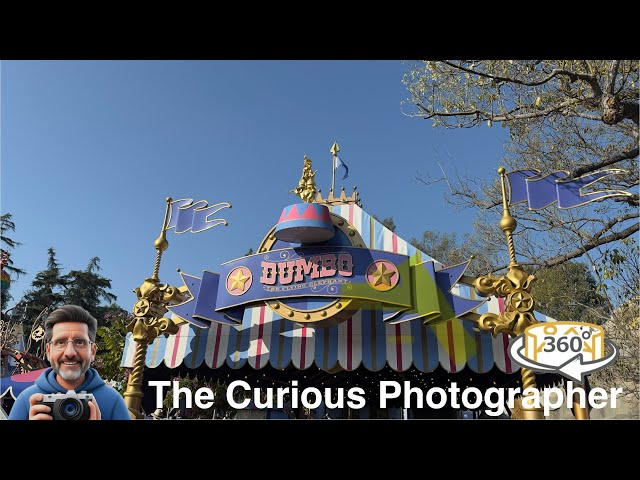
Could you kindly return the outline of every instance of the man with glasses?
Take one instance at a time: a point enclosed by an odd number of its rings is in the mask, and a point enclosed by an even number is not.
[[[89,366],[95,358],[97,347],[95,342],[97,326],[97,321],[91,314],[81,307],[73,305],[64,305],[50,314],[45,323],[46,354],[52,368],[46,369],[36,380],[34,385],[23,391],[16,400],[10,412],[9,419],[52,420],[51,410],[49,406],[40,403],[43,399],[43,394],[65,393],[69,390],[73,390],[77,393],[84,392],[92,394],[96,401],[89,401],[90,420],[112,419],[117,420],[127,420],[131,418],[123,398],[117,391],[103,381],[96,370]]]

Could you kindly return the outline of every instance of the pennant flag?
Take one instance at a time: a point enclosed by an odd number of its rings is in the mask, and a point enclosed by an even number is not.
[[[167,307],[173,314],[197,327],[204,328],[208,328],[212,321],[231,325],[235,325],[242,322],[242,313],[239,319],[230,317],[224,314],[215,311],[216,305],[216,296],[220,277],[215,273],[204,271],[202,278],[180,272],[183,282],[187,289],[189,294],[187,300],[180,304]],[[237,313],[237,309],[231,309],[230,313]]]
[[[189,231],[196,233],[206,230],[220,224],[227,225],[227,221],[221,218],[209,218],[224,208],[231,208],[230,204],[223,202],[209,206],[207,201],[203,200],[195,202],[191,199],[180,199],[171,202],[170,217],[166,231],[175,227],[175,233],[183,233]]]
[[[348,168],[346,164],[336,155],[335,154],[334,166],[334,170],[338,171],[336,170],[339,168],[343,167],[345,172],[343,178],[343,180],[347,179],[348,175]]]
[[[507,173],[510,193],[510,204],[515,204],[527,200],[529,209],[534,210],[544,208],[558,201],[558,207],[566,209],[584,205],[595,200],[607,197],[620,196],[630,196],[630,193],[619,190],[602,190],[583,194],[582,189],[591,185],[597,181],[610,175],[628,173],[624,170],[618,169],[610,169],[583,176],[575,179],[567,179],[569,172],[565,171],[553,172],[545,176],[541,176],[539,170],[531,169],[529,170],[519,170]]]

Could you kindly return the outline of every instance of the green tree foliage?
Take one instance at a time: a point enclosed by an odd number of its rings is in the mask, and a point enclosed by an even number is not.
[[[513,212],[519,223],[516,242],[523,265],[551,267],[584,256],[593,265],[607,251],[638,232],[638,139],[639,62],[627,60],[595,61],[519,61],[463,60],[459,61],[430,61],[410,63],[404,78],[410,96],[404,105],[411,105],[409,115],[432,120],[434,126],[449,128],[465,128],[499,124],[509,129],[510,141],[506,146],[506,157],[498,160],[508,169],[535,168],[546,174],[556,170],[568,170],[573,178],[607,168],[622,168],[627,172],[598,182],[598,187],[630,191],[632,196],[607,198],[586,206],[568,210],[551,207],[530,212],[524,205],[516,205]],[[457,205],[477,208],[480,219],[475,236],[487,239],[487,245],[502,245],[504,241],[495,225],[500,213],[500,192],[495,174],[488,172],[486,181],[460,176],[447,178],[451,191],[448,200]],[[418,178],[426,183],[437,181],[428,175]],[[506,266],[505,258],[496,268]]]
[[[409,115],[431,120],[434,127],[454,128],[489,127],[499,124],[508,129],[510,140],[505,146],[506,156],[495,161],[509,170],[534,168],[545,174],[564,169],[573,178],[611,168],[621,169],[618,174],[603,179],[586,191],[608,189],[630,192],[630,196],[606,198],[574,209],[561,210],[554,206],[539,210],[528,210],[524,204],[513,206],[512,213],[519,223],[514,239],[519,262],[539,277],[534,289],[539,310],[560,319],[598,319],[611,338],[619,338],[619,349],[636,362],[618,362],[608,369],[610,377],[632,382],[637,393],[638,367],[638,285],[640,277],[636,239],[640,226],[638,157],[640,84],[638,60],[568,60],[564,61],[538,60],[530,61],[460,60],[411,62],[403,79],[408,91]],[[478,216],[474,237],[484,242],[487,252],[496,253],[495,246],[504,246],[504,236],[496,226],[501,214],[501,196],[497,175],[490,171],[484,181],[454,171],[440,179],[421,174],[417,179],[428,185],[445,179],[450,190],[446,199],[456,206],[475,208]],[[502,260],[493,264],[493,271],[501,270],[509,263],[504,247]],[[569,263],[577,258],[589,265]],[[593,379],[602,378],[599,371]]]
[[[25,332],[29,332],[33,322],[46,307],[53,309],[63,303],[64,299],[62,292],[65,282],[61,274],[61,268],[59,263],[56,258],[55,248],[51,247],[48,250],[48,254],[47,269],[37,273],[31,285],[32,288],[27,291],[19,304],[19,310],[24,313],[24,326]]]
[[[5,234],[10,231],[14,233],[16,226],[12,219],[12,215],[9,213],[0,215],[0,242],[2,246],[1,253],[6,259],[3,268],[8,274],[17,277],[27,272],[16,266],[10,256],[10,251],[21,244]],[[9,294],[10,287],[6,288],[3,288],[1,292],[1,308],[3,311],[8,307],[8,303],[13,299],[10,293]]]
[[[480,247],[474,243],[474,238],[467,234],[463,235],[462,240],[458,240],[458,235],[454,232],[440,232],[427,230],[423,233],[421,238],[413,238],[409,241],[413,246],[426,253],[446,266],[451,266],[460,264],[469,261],[473,255],[473,259],[466,273],[468,275],[479,275],[486,274],[491,267],[491,262]]]
[[[534,273],[537,279],[533,284],[532,293],[536,301],[536,309],[557,320],[566,321],[580,321],[598,324],[603,322],[611,308],[608,298],[597,291],[597,282],[586,264],[577,262],[566,262],[560,265],[547,269],[542,269]]]
[[[624,239],[614,248],[606,251],[596,266],[596,272],[602,280],[598,287],[613,298],[615,304],[621,304],[626,303],[628,299],[640,297],[640,247],[635,237],[629,237]]]
[[[101,326],[104,322],[105,307],[100,307],[102,300],[113,302],[118,298],[107,290],[111,288],[111,281],[108,279],[99,275],[100,267],[100,259],[97,257],[93,257],[85,270],[72,270],[68,274],[64,275],[63,279],[65,286],[64,299],[65,303],[70,304],[78,305],[84,308],[92,314],[98,321]]]
[[[640,383],[638,374],[640,365],[640,296],[636,295],[614,310],[603,325],[606,337],[614,342],[619,348],[618,357],[612,366],[596,372],[591,375],[593,385],[601,386],[606,388],[617,387],[622,387],[624,394],[640,399]],[[631,418],[637,418],[637,409],[636,416]]]
[[[133,320],[133,316],[116,304],[112,304],[104,308],[104,312],[100,322],[102,326],[98,327],[96,343],[98,348],[95,361],[93,365],[105,381],[112,381],[115,388],[122,393],[124,392],[129,374],[129,369],[122,368],[120,365],[124,348],[128,324]]]

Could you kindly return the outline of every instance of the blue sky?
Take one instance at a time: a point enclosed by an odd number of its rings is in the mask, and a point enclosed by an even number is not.
[[[341,159],[349,166],[349,178],[343,182],[348,193],[357,185],[365,210],[380,217],[394,216],[398,234],[408,240],[428,229],[449,232],[472,232],[473,212],[457,212],[443,201],[444,185],[424,186],[413,181],[416,171],[441,176],[436,160],[448,164],[448,151],[458,169],[482,177],[492,176],[500,162],[507,131],[500,128],[453,130],[433,129],[430,121],[403,116],[400,103],[407,95],[401,78],[406,66],[397,61],[2,61],[1,66],[1,211],[12,213],[17,229],[8,235],[23,244],[11,253],[15,264],[29,272],[11,284],[15,304],[46,264],[48,247],[53,246],[63,270],[84,269],[93,256],[101,258],[102,275],[110,279],[119,304],[129,311],[136,300],[132,290],[152,273],[155,256],[153,242],[161,229],[166,197],[204,199],[211,204],[227,200],[234,208],[222,211],[230,226],[214,228],[198,234],[167,235],[171,247],[164,254],[160,273],[161,281],[181,285],[176,269],[198,275],[204,269],[217,271],[220,263],[242,256],[250,247],[255,248],[278,219],[282,209],[298,199],[287,192],[298,184],[305,152],[312,159],[318,185],[326,195],[331,182],[331,144],[339,142]]]

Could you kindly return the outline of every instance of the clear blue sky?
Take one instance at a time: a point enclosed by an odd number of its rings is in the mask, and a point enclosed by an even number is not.
[[[285,207],[298,199],[287,191],[298,185],[305,153],[312,159],[318,185],[326,195],[330,185],[331,145],[336,140],[341,147],[340,157],[351,169],[345,184],[348,194],[357,184],[365,210],[380,217],[394,216],[398,234],[408,240],[427,229],[462,233],[472,231],[473,212],[457,212],[443,201],[444,184],[428,187],[414,182],[415,171],[441,176],[436,160],[447,162],[449,151],[458,169],[483,177],[494,175],[503,153],[506,129],[484,128],[451,131],[432,128],[430,121],[403,116],[400,103],[407,95],[401,78],[405,67],[400,61],[2,61],[1,66],[1,211],[12,213],[17,229],[8,235],[23,244],[11,253],[15,264],[29,273],[12,282],[13,303],[20,299],[38,271],[45,269],[48,247],[53,246],[65,273],[71,269],[84,269],[93,256],[101,258],[102,275],[110,279],[119,304],[129,311],[136,300],[132,290],[152,273],[155,256],[153,242],[161,230],[166,196],[232,203],[232,210],[222,210],[230,225],[195,234],[168,235],[170,246],[164,255],[160,273],[161,281],[181,285],[176,269],[197,275],[204,269],[217,271],[220,263],[243,255],[251,247],[255,249]]]

